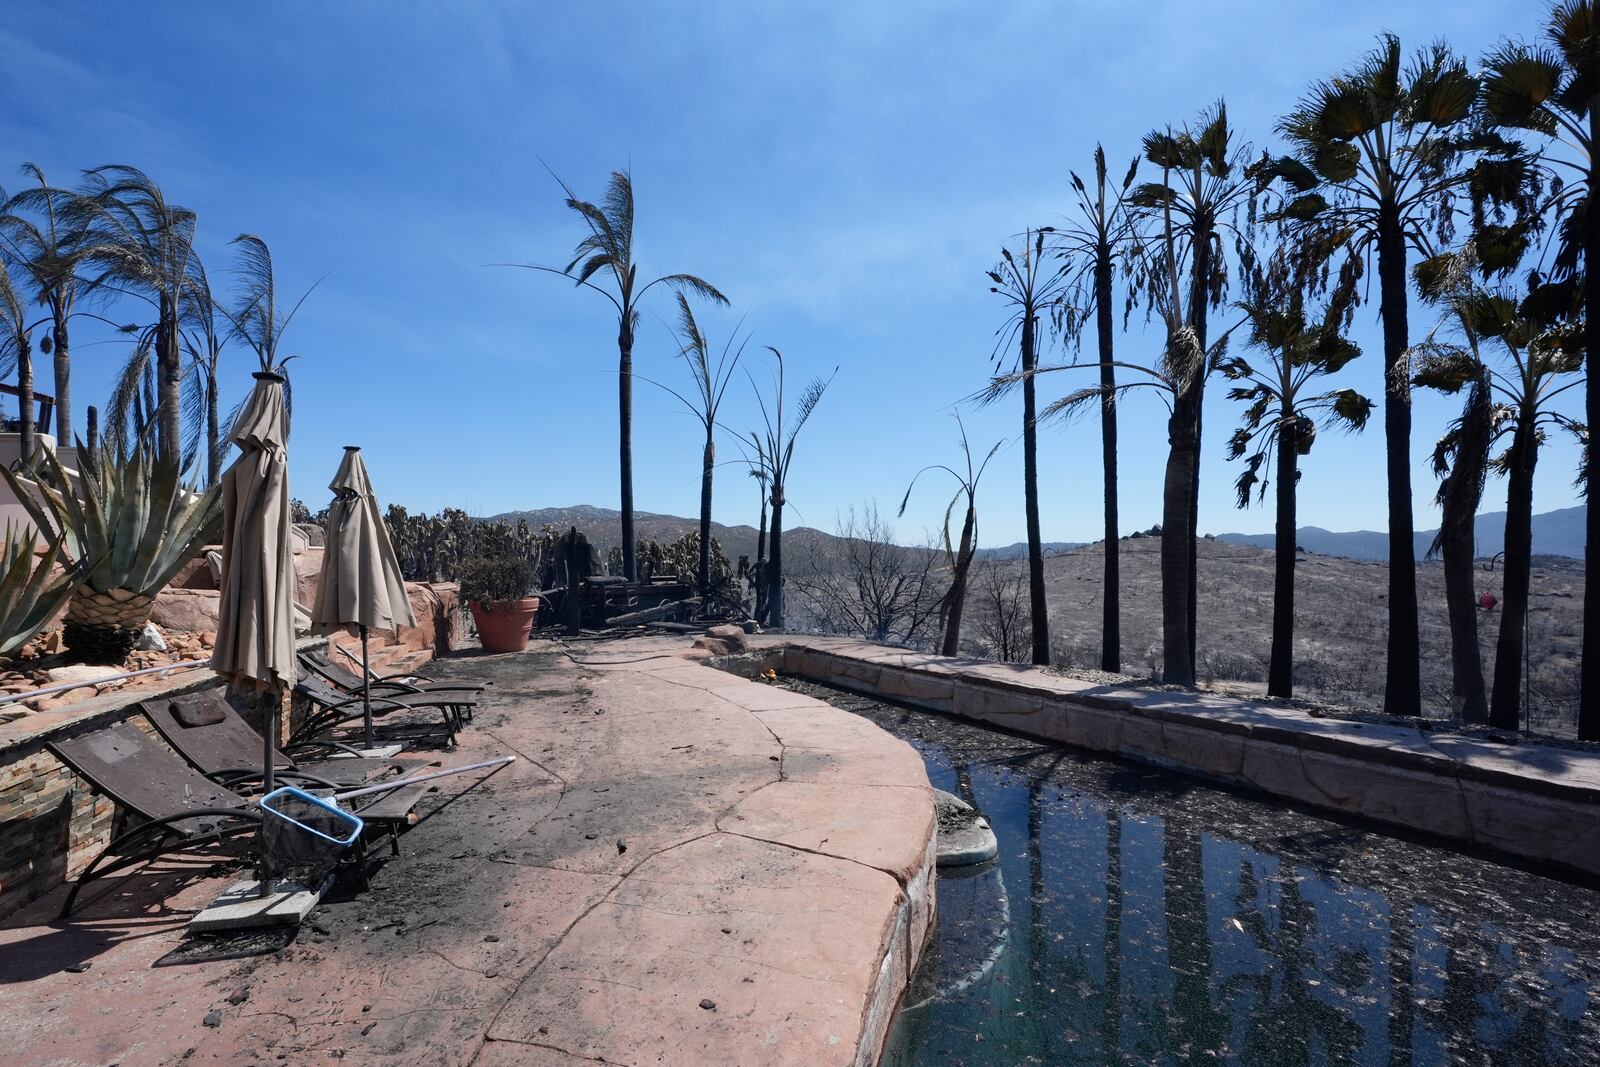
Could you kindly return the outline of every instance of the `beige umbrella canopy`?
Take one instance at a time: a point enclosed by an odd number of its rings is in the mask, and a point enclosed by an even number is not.
[[[397,559],[359,449],[350,445],[329,488],[336,494],[329,510],[323,566],[312,616],[314,627],[319,634],[350,626],[356,626],[362,640],[363,676],[369,674],[367,640],[369,628],[392,630],[416,624]],[[362,690],[368,746],[373,742],[368,687]]]
[[[236,420],[232,438],[243,452],[222,476],[223,539],[218,630],[210,665],[237,688],[280,692],[293,684],[295,676],[290,502],[286,465],[287,413],[284,401],[284,379],[276,374],[257,371],[255,388]],[[267,715],[263,772],[268,790],[272,785],[277,714]]]
[[[222,477],[223,529],[221,588],[217,637],[211,661],[212,667],[237,687],[278,690],[293,684],[295,673],[290,501],[286,465],[287,418],[282,377],[258,371],[255,388],[236,421],[232,438],[243,452]]]

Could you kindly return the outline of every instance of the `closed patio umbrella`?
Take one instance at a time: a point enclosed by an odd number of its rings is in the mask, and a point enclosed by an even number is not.
[[[211,666],[236,688],[281,694],[295,683],[295,663],[290,502],[286,465],[287,413],[284,400],[284,378],[276,373],[256,372],[256,385],[235,422],[232,438],[243,452],[222,476],[223,539],[218,626]],[[273,790],[279,714],[275,705],[264,722],[263,783],[266,792]],[[262,892],[268,881],[263,870]]]
[[[358,446],[346,446],[344,458],[329,487],[335,495],[329,510],[322,572],[312,616],[316,631],[321,633],[356,625],[362,644],[363,681],[370,677],[368,633],[371,628],[391,630],[416,624],[397,559]],[[374,742],[370,702],[370,686],[363,686],[362,693],[367,747]]]

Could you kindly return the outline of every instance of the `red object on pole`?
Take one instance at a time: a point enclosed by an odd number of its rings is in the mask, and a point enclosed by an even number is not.
[[[1498,602],[1497,597],[1491,592],[1485,591],[1480,594],[1478,601],[1478,606],[1483,610],[1492,610],[1496,607]]]

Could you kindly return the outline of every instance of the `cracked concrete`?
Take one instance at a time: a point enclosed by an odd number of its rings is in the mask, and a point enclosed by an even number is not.
[[[182,923],[226,883],[205,857],[165,862],[90,889],[72,924],[50,922],[60,893],[31,904],[0,929],[0,1043],[12,1065],[306,1062],[472,1064],[873,1064],[932,922],[933,802],[921,761],[907,745],[844,711],[684,659],[685,639],[659,639],[466,658],[433,664],[433,676],[495,682],[448,764],[514,752],[520,761],[483,781],[443,779],[399,856],[373,873],[373,890],[321,905],[293,944],[254,959],[162,965],[182,940]]]

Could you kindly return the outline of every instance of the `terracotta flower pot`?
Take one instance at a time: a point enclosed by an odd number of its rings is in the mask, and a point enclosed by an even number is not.
[[[538,611],[538,598],[530,597],[518,600],[485,604],[474,601],[469,604],[478,632],[481,646],[486,652],[499,653],[522,651],[526,648],[531,628]]]

